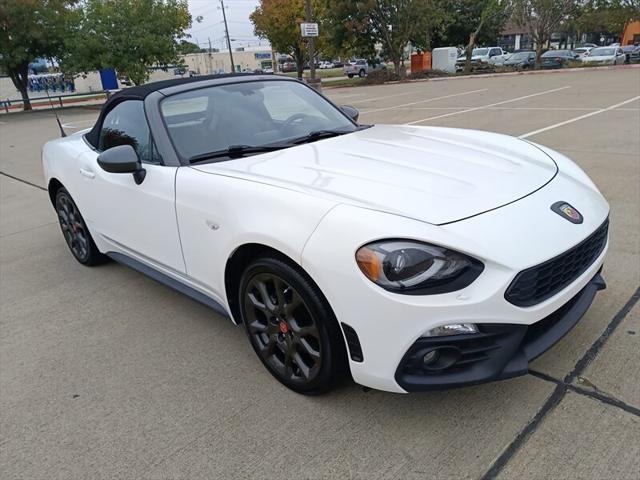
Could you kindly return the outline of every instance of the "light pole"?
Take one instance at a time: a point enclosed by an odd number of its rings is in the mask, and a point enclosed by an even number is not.
[[[224,0],[220,0],[221,8],[223,14],[223,18],[224,22],[228,49],[229,49],[229,53],[231,65],[231,72],[233,73],[235,72],[235,68],[232,51],[231,44],[226,16],[224,2]]]
[[[310,36],[308,39],[308,46],[310,61],[310,75],[311,83],[315,84],[315,54],[314,37]],[[305,14],[307,23],[313,23],[313,14],[311,0],[305,0]]]

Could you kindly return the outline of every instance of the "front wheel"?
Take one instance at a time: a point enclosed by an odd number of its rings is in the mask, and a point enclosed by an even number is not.
[[[360,78],[364,78],[366,75],[366,73],[364,69],[363,69],[361,70],[360,70],[358,75],[359,75]]]
[[[294,265],[274,256],[266,256],[255,261],[244,271],[240,284],[239,299],[242,319],[251,344],[262,363],[275,378],[290,389],[299,393],[311,395],[327,392],[346,375],[346,352],[341,331],[328,303],[316,285]]]
[[[69,193],[65,188],[61,188],[56,192],[55,201],[55,206],[59,221],[63,235],[72,254],[77,261],[84,265],[89,266],[97,265],[105,262],[108,257],[100,253],[91,236],[85,222],[76,205]]]
[[[349,79],[351,79],[355,76],[353,74],[349,74],[347,75]]]

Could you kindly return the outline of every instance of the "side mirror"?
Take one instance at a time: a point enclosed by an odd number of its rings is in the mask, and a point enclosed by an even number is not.
[[[98,156],[97,161],[100,167],[107,172],[112,173],[132,173],[136,184],[141,184],[146,175],[146,170],[142,168],[142,165],[134,148],[129,145],[120,145],[107,149]]]
[[[354,107],[346,105],[344,105],[339,108],[342,110],[343,114],[344,113],[355,122],[357,123],[359,118],[359,111]]]

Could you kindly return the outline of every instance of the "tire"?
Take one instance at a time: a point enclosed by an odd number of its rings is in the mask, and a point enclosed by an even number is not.
[[[267,255],[253,261],[245,270],[240,280],[239,301],[241,316],[249,340],[260,361],[279,382],[297,393],[308,395],[318,395],[330,390],[346,377],[347,369],[347,356],[343,337],[336,319],[327,301],[319,289],[307,275],[291,262],[277,256]]]
[[[65,188],[62,187],[57,190],[55,198],[55,207],[61,229],[70,251],[76,260],[80,263],[86,266],[95,266],[106,262],[109,259],[99,251],[92,238],[84,220],[70,194]]]
[[[364,78],[366,75],[366,71],[363,69],[361,69],[358,74],[358,75],[360,78]]]
[[[347,75],[349,79],[351,79],[355,76],[353,74],[349,74]]]

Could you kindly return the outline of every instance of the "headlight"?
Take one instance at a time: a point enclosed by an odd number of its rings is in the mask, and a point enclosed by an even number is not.
[[[463,254],[446,248],[411,240],[382,240],[365,245],[356,252],[356,260],[361,272],[374,283],[391,292],[414,295],[436,294],[452,292],[464,288],[473,282],[485,268],[482,262]]]

